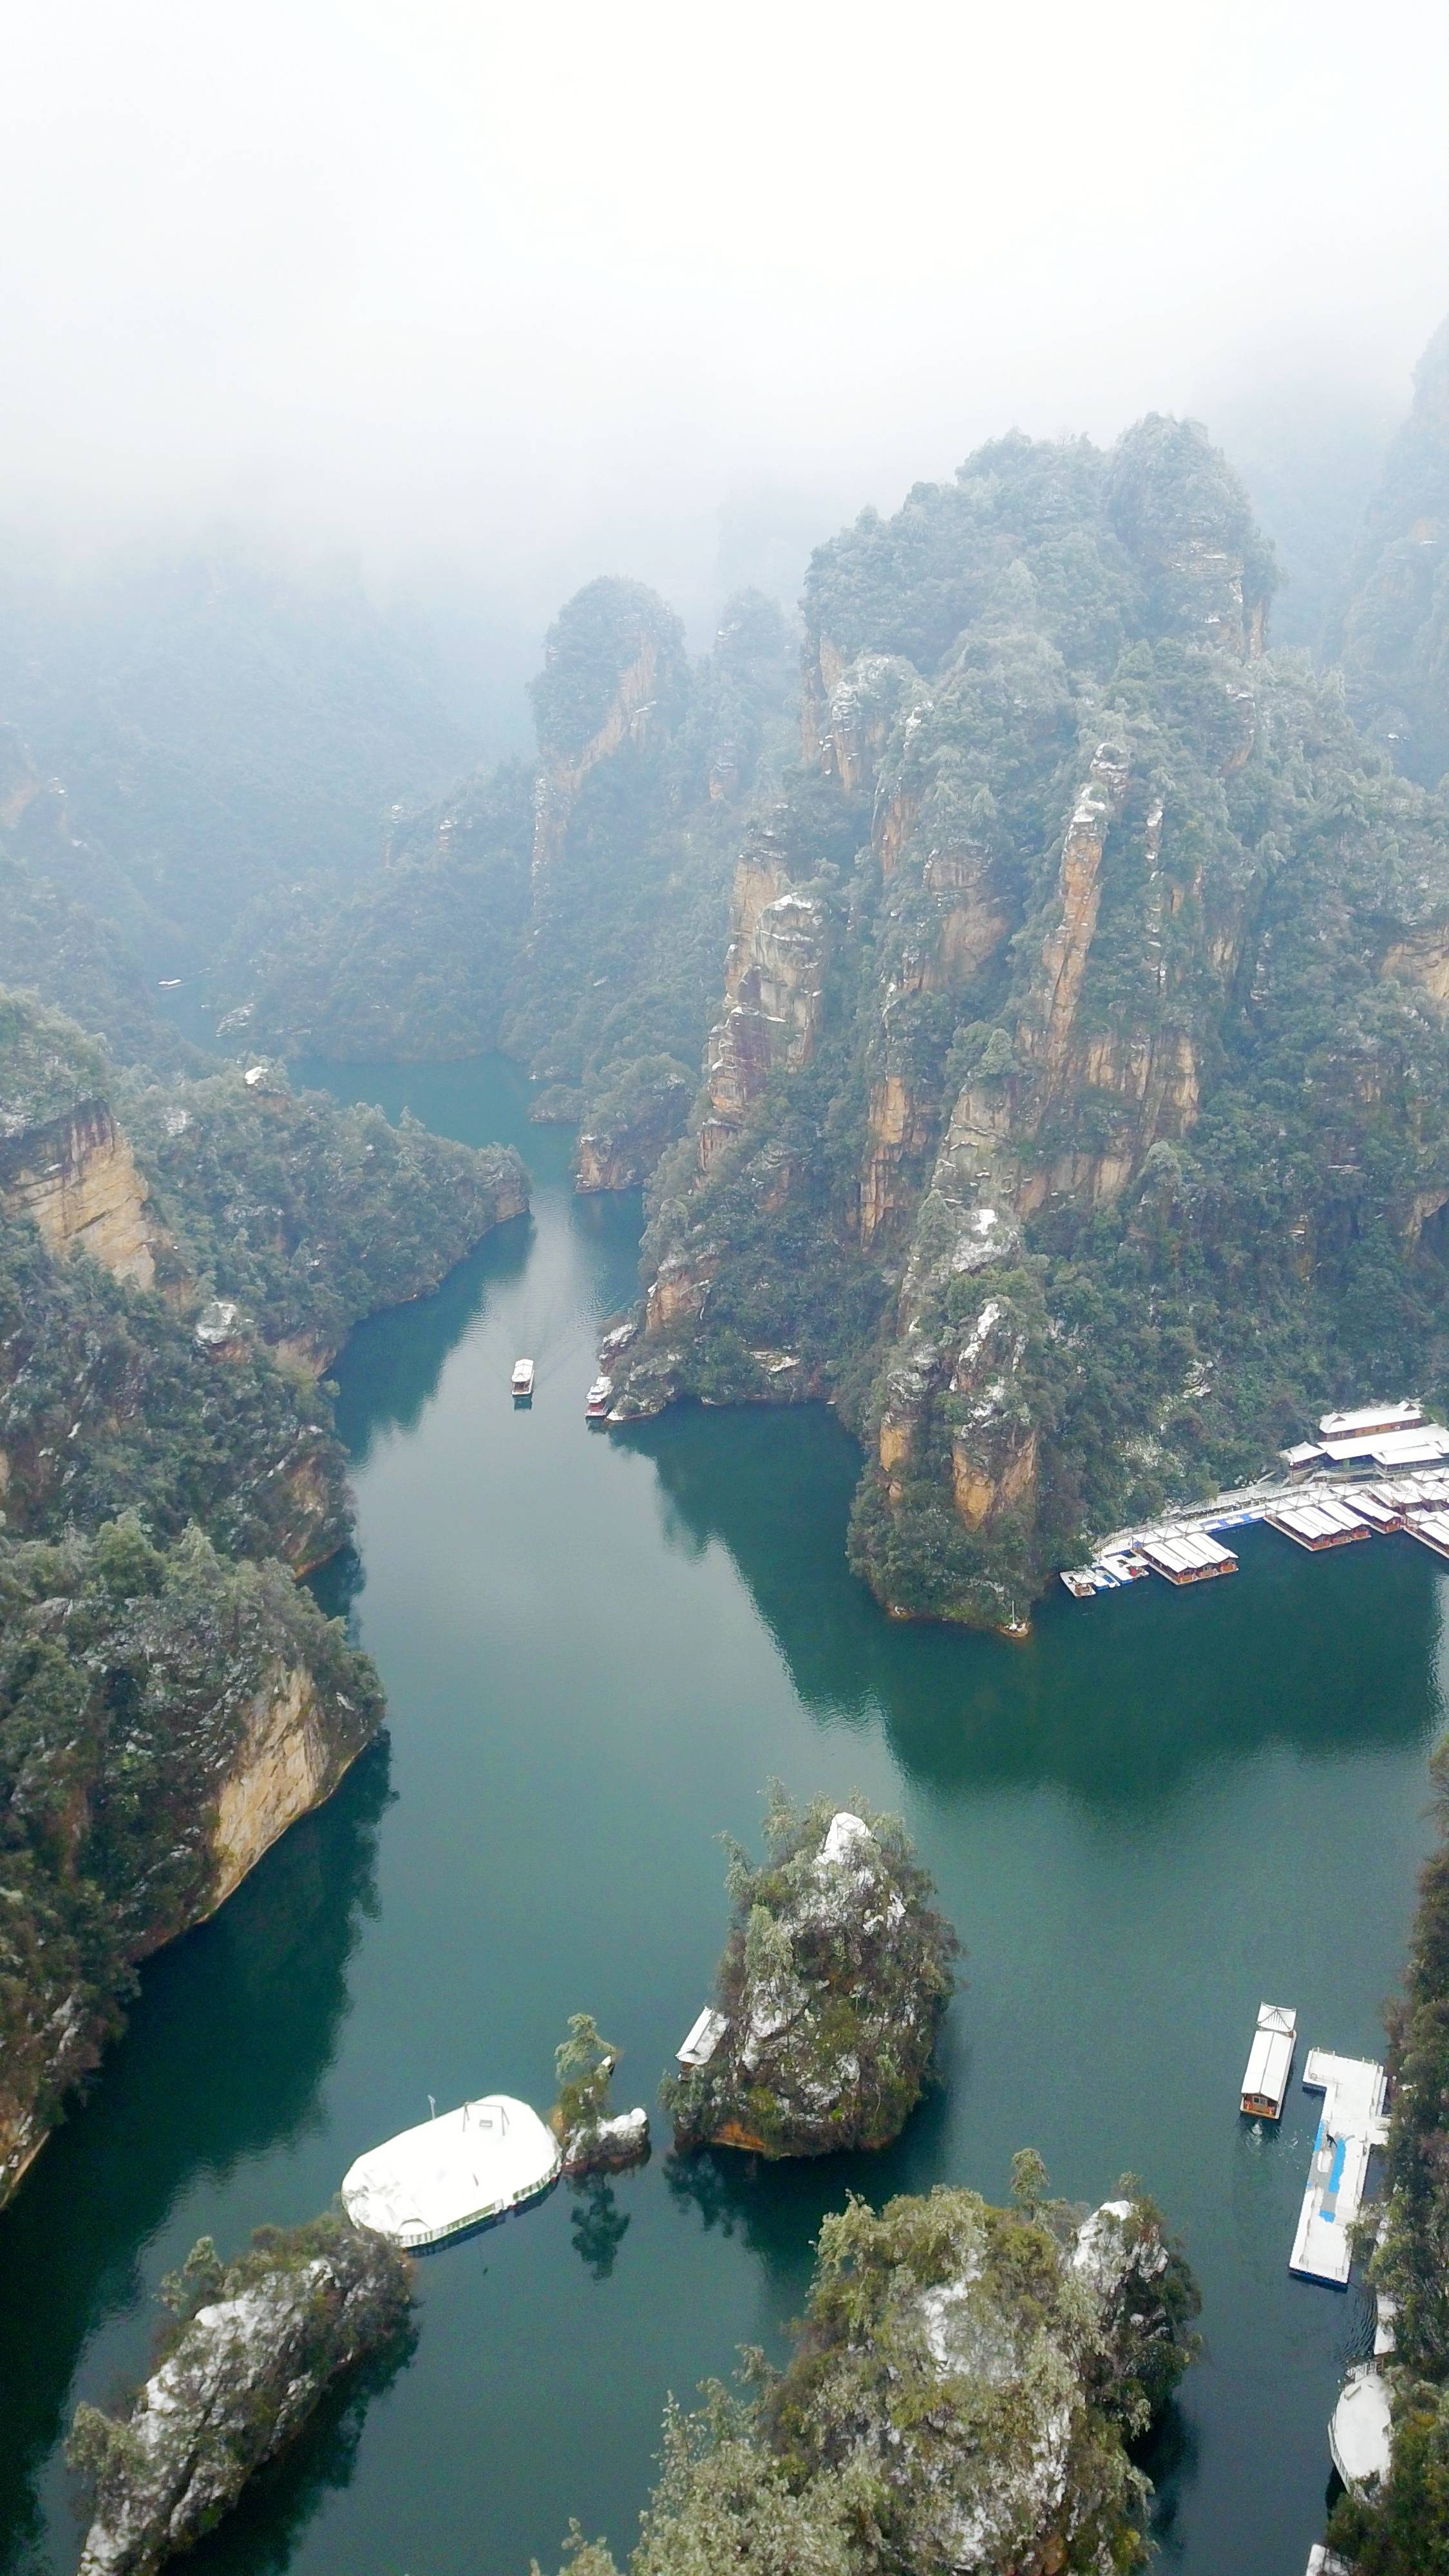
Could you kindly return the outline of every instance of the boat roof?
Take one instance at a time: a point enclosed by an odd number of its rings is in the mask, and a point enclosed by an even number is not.
[[[1294,2035],[1291,2030],[1265,2029],[1260,2025],[1254,2037],[1241,2089],[1243,2096],[1253,2096],[1280,2102],[1285,2091],[1294,2052]]]
[[[1339,2398],[1332,2421],[1333,2442],[1338,2464],[1347,2484],[1358,2485],[1373,2477],[1385,2478],[1389,2467],[1391,2442],[1390,2400],[1387,2383],[1378,2372],[1366,2368],[1348,2381]]]
[[[401,2133],[357,2159],[343,2179],[342,2197],[352,2220],[390,2237],[420,2237],[467,2224],[470,2218],[508,2204],[551,2181],[558,2168],[558,2147],[551,2133],[530,2105],[497,2093],[480,2098]]]
[[[707,2006],[700,2012],[677,2053],[677,2062],[688,2067],[703,2066],[712,2057],[728,2025],[727,2017]]]

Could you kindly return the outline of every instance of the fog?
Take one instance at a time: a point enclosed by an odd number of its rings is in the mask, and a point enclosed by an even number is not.
[[[434,0],[261,0],[228,15],[177,0],[55,0],[10,20],[1,183],[4,522],[68,540],[201,526],[214,513],[312,547],[354,551],[375,583],[469,588],[527,624],[592,571],[628,568],[667,587],[694,620],[736,575],[793,583],[807,545],[867,500],[891,508],[914,478],[947,473],[974,442],[1009,425],[1109,437],[1146,407],[1189,410],[1276,452],[1334,428],[1366,455],[1407,400],[1409,368],[1444,308],[1449,25],[1440,0],[1216,0],[1201,6],[927,1],[911,10],[744,0],[727,9]]]

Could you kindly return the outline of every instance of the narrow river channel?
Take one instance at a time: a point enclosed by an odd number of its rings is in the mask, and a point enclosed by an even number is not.
[[[129,2034],[0,2222],[0,2566],[70,2576],[78,2524],[58,2446],[78,2396],[104,2401],[144,2364],[157,2281],[204,2231],[229,2252],[262,2220],[298,2221],[326,2205],[351,2157],[428,2110],[494,2088],[548,2104],[554,2043],[580,2007],[625,2047],[619,2100],[645,2102],[707,1992],[725,1921],[720,1829],[754,1838],[765,1781],[899,1808],[968,1952],[942,2051],[942,2085],[889,2156],[772,2171],[729,2156],[648,2167],[542,2207],[423,2265],[416,2355],[368,2404],[335,2407],[191,2562],[197,2576],[524,2576],[533,2554],[551,2571],[571,2515],[627,2552],[648,2487],[664,2397],[730,2371],[741,2342],[777,2349],[803,2298],[818,2219],[852,2188],[875,2198],[947,2179],[1002,2197],[1014,2148],[1036,2144],[1059,2192],[1096,2199],[1132,2170],[1182,2231],[1204,2287],[1206,2353],[1154,2458],[1161,2565],[1185,2576],[1299,2576],[1322,2522],[1328,2413],[1365,2326],[1361,2300],[1290,2281],[1286,2265],[1316,2112],[1296,2085],[1279,2136],[1240,2122],[1235,2097],[1259,1998],[1296,2004],[1305,2043],[1380,2054],[1382,2002],[1398,1982],[1426,1818],[1425,1752],[1442,1720],[1444,1572],[1403,1537],[1311,1561],[1270,1533],[1248,1533],[1238,1579],[1181,1597],[1156,1584],[1081,1605],[1054,1598],[1025,1645],[892,1625],[847,1573],[842,1545],[856,1455],[827,1413],[685,1412],[620,1439],[584,1427],[597,1322],[633,1293],[639,1203],[573,1199],[558,1133],[528,1127],[522,1078],[499,1064],[308,1071],[310,1078],[469,1139],[517,1141],[537,1176],[533,1216],[501,1231],[426,1301],[361,1329],[336,1369],[358,1501],[357,1564],[328,1573],[386,1681],[391,1729],[328,1808],[289,1835],[215,1921],[149,1964]],[[534,1407],[514,1413],[507,1371],[520,1350],[539,1362]]]

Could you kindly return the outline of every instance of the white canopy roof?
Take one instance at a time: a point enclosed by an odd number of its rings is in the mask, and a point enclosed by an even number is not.
[[[476,2100],[400,2134],[356,2160],[344,2178],[341,2197],[352,2220],[406,2246],[421,2246],[505,2212],[544,2188],[559,2172],[559,2150],[553,2135],[530,2106],[509,2096],[495,2095]]]

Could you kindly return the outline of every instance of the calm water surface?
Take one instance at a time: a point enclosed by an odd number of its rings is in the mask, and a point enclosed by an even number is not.
[[[803,2296],[818,2219],[852,2187],[875,2198],[949,2178],[1001,2196],[1014,2148],[1037,2144],[1060,2192],[1095,2199],[1133,2170],[1183,2231],[1204,2287],[1207,2350],[1155,2455],[1161,2564],[1186,2576],[1301,2576],[1329,2475],[1324,2424],[1365,2326],[1361,2300],[1289,2281],[1286,2266],[1315,2109],[1298,2089],[1276,2137],[1239,2122],[1235,2095],[1259,1997],[1296,2003],[1305,2042],[1376,2052],[1382,2001],[1399,1979],[1416,1862],[1427,1841],[1425,1751],[1442,1717],[1442,1571],[1403,1539],[1309,1561],[1266,1532],[1247,1536],[1238,1580],[1181,1598],[1154,1584],[1086,1605],[1049,1602],[1028,1645],[893,1627],[844,1570],[843,1537],[856,1453],[827,1414],[682,1413],[622,1439],[584,1429],[597,1322],[633,1292],[638,1201],[574,1202],[558,1134],[527,1127],[520,1078],[495,1064],[331,1072],[331,1086],[472,1140],[517,1140],[537,1176],[534,1215],[500,1231],[430,1299],[360,1330],[336,1370],[358,1493],[357,1563],[328,1574],[387,1682],[391,1729],[327,1808],[286,1837],[216,1920],[149,1964],[129,2035],[0,2222],[0,2513],[6,2569],[69,2571],[78,2528],[58,2445],[78,2396],[104,2401],[145,2363],[156,2283],[204,2230],[230,2251],[262,2220],[299,2221],[327,2203],[354,2154],[440,2104],[499,2087],[546,2105],[566,2014],[587,2007],[625,2048],[621,2101],[645,2100],[707,1992],[725,1921],[719,1829],[753,1834],[765,1779],[903,1810],[969,1954],[943,2043],[943,2086],[890,2155],[773,2172],[737,2158],[670,2160],[544,2206],[424,2265],[416,2356],[369,2400],[338,2403],[192,2562],[198,2576],[523,2576],[534,2552],[551,2568],[571,2515],[627,2550],[648,2485],[663,2397],[730,2369],[742,2341],[778,2349]],[[534,1408],[513,1412],[507,1370],[521,1349],[539,1362]]]

